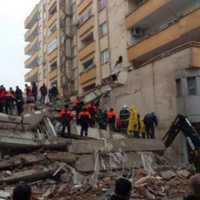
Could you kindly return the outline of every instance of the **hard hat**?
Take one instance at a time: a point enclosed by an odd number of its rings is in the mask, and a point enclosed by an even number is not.
[[[122,109],[123,108],[124,109],[128,109],[128,106],[127,105],[123,105]]]

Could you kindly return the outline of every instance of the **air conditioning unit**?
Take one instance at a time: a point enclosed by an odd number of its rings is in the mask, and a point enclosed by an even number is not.
[[[143,4],[146,0],[136,0],[136,4],[139,5]]]
[[[144,37],[145,33],[145,32],[144,28],[139,27],[135,27],[131,29],[131,33],[132,37],[137,38],[135,39],[139,38]]]

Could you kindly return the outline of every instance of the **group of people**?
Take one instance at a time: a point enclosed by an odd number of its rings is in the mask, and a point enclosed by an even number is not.
[[[66,107],[62,109],[60,113],[60,117],[63,125],[62,134],[66,134],[65,133],[66,126],[70,135],[71,133],[71,122],[73,118],[76,118],[76,123],[81,126],[81,130],[80,135],[83,136],[88,136],[88,127],[96,127],[100,129],[108,129],[112,131],[120,132],[126,134],[131,137],[140,138],[144,138],[155,139],[155,128],[158,124],[157,116],[153,113],[147,113],[142,120],[139,114],[138,114],[134,106],[130,109],[125,104],[122,108],[118,114],[113,108],[103,111],[100,107],[98,102],[92,102],[86,106],[81,100],[78,96],[77,98],[64,106]]]
[[[26,99],[27,103],[34,103],[38,101],[39,101],[43,104],[45,104],[47,100],[47,96],[49,100],[49,102],[50,102],[54,103],[58,95],[58,90],[56,86],[57,85],[54,85],[48,90],[46,85],[44,83],[39,89],[35,82],[32,82],[30,87],[28,84],[25,84],[25,89]]]
[[[105,197],[105,200],[127,200],[132,199],[131,196],[132,191],[133,187],[131,181],[124,177],[121,177],[116,180],[114,190],[111,194]],[[30,186],[26,184],[22,184],[18,185],[14,188],[12,198],[14,200],[31,200],[32,198],[32,190]],[[190,180],[189,187],[190,185],[190,192],[187,197],[183,197],[183,200],[199,200],[200,198],[200,189],[199,191],[200,185],[200,174],[195,174],[197,175],[192,176]]]
[[[20,115],[23,111],[23,103],[24,105],[23,93],[21,89],[17,86],[15,90],[12,89],[14,88],[9,88],[9,90],[7,90],[2,84],[0,87],[0,112],[3,113],[9,114],[13,114],[13,111],[16,110],[17,114]]]
[[[25,84],[25,89],[24,93],[19,87],[20,86],[16,86],[15,91],[11,86],[8,90],[2,84],[0,87],[0,113],[4,113],[12,115],[13,114],[21,115],[24,111],[24,104],[28,105],[27,106],[27,111],[33,111],[36,102],[40,100],[41,104],[46,104],[47,94],[50,102],[54,103],[58,95],[58,90],[55,84],[48,91],[46,86],[44,83],[38,90],[38,87],[34,81],[31,85]]]

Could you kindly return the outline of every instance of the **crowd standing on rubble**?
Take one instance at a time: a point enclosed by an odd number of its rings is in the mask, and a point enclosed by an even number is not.
[[[118,114],[112,107],[107,110],[103,110],[99,104],[99,101],[93,101],[89,104],[85,104],[80,97],[76,97],[76,98],[66,104],[60,113],[60,118],[62,125],[62,131],[61,135],[64,135],[67,127],[67,133],[71,135],[71,124],[73,119],[75,119],[77,124],[81,126],[80,136],[88,136],[88,127],[96,127],[100,129],[107,129],[110,131],[119,132],[126,135],[130,137],[139,138],[148,138],[155,139],[155,127],[159,124],[156,115],[152,112],[145,115],[143,120],[134,105],[130,108],[126,105],[122,106],[122,107]],[[25,84],[25,89],[24,93],[17,85],[15,92],[11,87],[8,91],[3,85],[0,88],[0,112],[13,115],[15,111],[19,116],[24,112],[24,108],[28,112],[34,111],[36,103],[46,104],[49,102],[53,104],[55,103],[57,99],[59,94],[56,85],[54,85],[48,90],[46,85],[44,83],[39,89],[34,81],[31,85]]]

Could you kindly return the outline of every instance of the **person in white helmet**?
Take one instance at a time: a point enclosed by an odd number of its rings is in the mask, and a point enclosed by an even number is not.
[[[129,109],[127,105],[123,105],[122,109],[121,109],[119,114],[121,125],[120,124],[120,129],[122,133],[127,134],[128,125],[129,121],[130,113]]]

